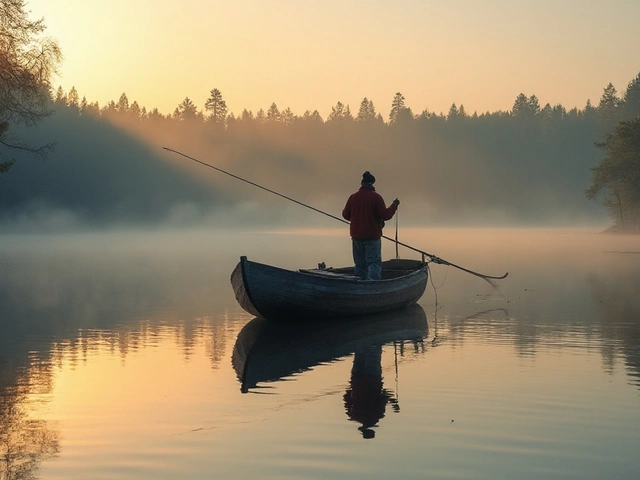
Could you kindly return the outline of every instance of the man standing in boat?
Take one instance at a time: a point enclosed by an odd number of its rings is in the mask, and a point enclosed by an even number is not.
[[[363,279],[380,280],[382,267],[381,246],[382,229],[385,221],[390,220],[396,212],[400,201],[396,198],[388,208],[385,204],[383,198],[376,192],[373,185],[377,179],[367,170],[363,175],[360,189],[350,196],[342,212],[343,217],[350,222],[350,231],[356,275]]]

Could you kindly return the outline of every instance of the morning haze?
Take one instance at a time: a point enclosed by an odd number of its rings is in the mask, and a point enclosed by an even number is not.
[[[390,478],[566,480],[637,479],[640,468],[640,247],[640,87],[638,35],[639,2],[552,0],[500,1],[247,0],[236,2],[153,0],[0,0],[0,479],[133,480],[190,478],[386,480]],[[336,221],[367,170],[376,175],[375,190],[399,208],[385,226],[381,252],[384,280],[362,280],[347,273],[355,263],[350,227]]]
[[[199,108],[187,97],[170,116],[141,106],[124,94],[103,107],[80,96],[75,88],[65,93],[60,87],[51,103],[54,112],[37,127],[22,132],[27,141],[56,142],[55,151],[44,161],[21,157],[1,180],[2,227],[7,230],[172,225],[200,225],[327,226],[330,220],[249,185],[162,149],[168,147],[338,217],[348,194],[357,189],[363,170],[375,172],[379,192],[390,202],[396,195],[402,199],[402,222],[408,226],[504,226],[605,225],[605,211],[583,195],[591,180],[591,170],[603,156],[595,144],[620,120],[630,117],[638,105],[620,102],[637,90],[640,76],[633,79],[620,97],[612,84],[605,86],[599,104],[566,110],[565,106],[544,104],[534,95],[519,94],[509,112],[468,113],[462,105],[452,105],[447,113],[413,112],[400,92],[391,96],[387,105],[377,106],[365,97],[357,109],[338,102],[324,120],[317,111],[298,114],[273,104],[265,111],[232,113],[219,89],[212,89],[204,110]]]

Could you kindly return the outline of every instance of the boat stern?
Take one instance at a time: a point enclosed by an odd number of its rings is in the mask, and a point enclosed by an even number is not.
[[[255,307],[252,301],[250,292],[246,280],[246,270],[247,256],[241,256],[240,260],[234,269],[231,275],[231,282],[236,299],[242,308],[249,313],[258,317],[262,316]]]

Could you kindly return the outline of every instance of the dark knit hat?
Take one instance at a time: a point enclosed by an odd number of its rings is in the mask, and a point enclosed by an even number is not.
[[[362,178],[361,184],[371,184],[375,183],[376,179],[375,178],[369,171],[365,171]]]

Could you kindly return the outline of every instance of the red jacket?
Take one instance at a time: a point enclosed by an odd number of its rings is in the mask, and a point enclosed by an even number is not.
[[[374,187],[367,187],[363,186],[355,193],[350,196],[342,212],[343,217],[350,222],[350,234],[353,240],[371,240],[380,238],[382,234],[383,221],[391,220],[397,209],[397,206],[393,204],[387,208],[382,197],[376,192]]]

